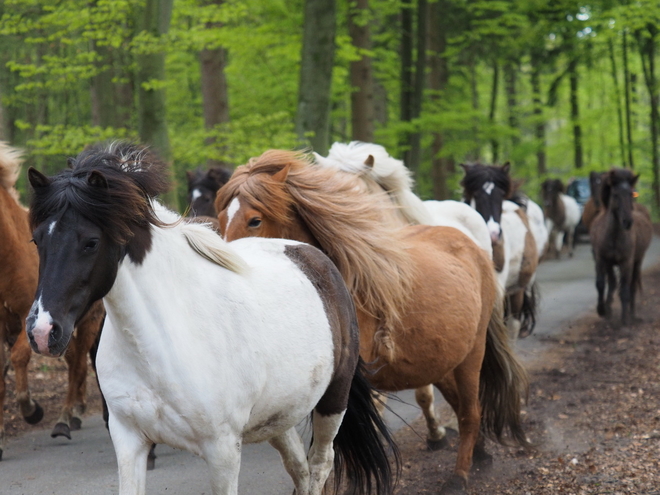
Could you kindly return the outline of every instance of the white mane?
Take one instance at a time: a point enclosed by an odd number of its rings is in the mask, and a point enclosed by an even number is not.
[[[181,217],[176,213],[168,209],[158,201],[153,201],[153,208],[160,220],[179,230],[193,250],[202,257],[224,268],[237,273],[244,273],[248,271],[248,266],[241,256],[237,253],[213,230],[205,224],[183,222]]]
[[[414,184],[411,172],[402,161],[390,156],[384,147],[376,144],[354,141],[348,144],[337,142],[332,145],[326,158],[314,153],[316,162],[323,167],[334,167],[346,172],[365,175],[374,181],[392,197],[394,203],[402,208],[401,212],[411,224],[423,224],[432,225],[433,221],[422,201],[411,191]],[[365,164],[371,155],[373,162],[372,166]]]

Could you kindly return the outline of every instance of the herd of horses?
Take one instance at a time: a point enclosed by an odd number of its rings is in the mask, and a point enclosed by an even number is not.
[[[614,291],[619,285],[622,324],[634,322],[636,293],[641,286],[641,262],[653,236],[649,211],[634,200],[637,176],[624,168],[591,175],[592,196],[582,215],[576,201],[565,194],[561,180],[549,179],[542,184],[543,208],[522,193],[509,166],[463,165],[462,201],[423,201],[415,195],[410,171],[378,144],[334,143],[327,156],[271,149],[232,172],[220,167],[188,173],[190,205],[184,218],[164,207],[157,198],[169,188],[165,164],[148,147],[117,141],[87,148],[52,178],[31,167],[27,173],[33,196],[28,210],[21,205],[15,187],[21,154],[3,143],[0,147],[0,250],[2,257],[0,338],[9,345],[20,411],[28,423],[39,423],[44,413],[28,392],[27,369],[31,350],[53,357],[64,355],[69,367],[68,395],[53,437],[79,428],[84,408],[88,353],[96,370],[119,468],[120,495],[145,493],[146,473],[157,442],[194,452],[208,462],[213,494],[237,494],[242,442],[268,441],[279,453],[299,495],[320,495],[333,469],[335,489],[347,485],[349,493],[393,493],[401,458],[381,415],[387,393],[412,388],[428,424],[427,443],[432,450],[447,446],[446,431],[433,412],[433,393],[436,386],[457,416],[459,440],[455,470],[440,490],[444,494],[465,493],[471,466],[493,461],[486,449],[486,439],[531,449],[520,414],[528,390],[527,373],[516,357],[515,342],[534,331],[538,298],[535,273],[541,260],[566,250],[572,256],[575,228],[580,220],[589,229],[596,269],[599,315],[610,317]],[[307,454],[294,426],[312,415],[313,440]],[[0,407],[0,459],[5,446]],[[0,380],[0,405],[4,407],[4,380]],[[2,348],[0,369],[6,369]]]

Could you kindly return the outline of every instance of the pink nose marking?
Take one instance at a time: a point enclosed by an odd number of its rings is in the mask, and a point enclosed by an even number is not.
[[[42,322],[38,322],[35,326],[32,331],[33,337],[39,351],[43,354],[48,355],[49,353],[49,348],[48,344],[49,338],[50,333],[53,328],[52,324]]]

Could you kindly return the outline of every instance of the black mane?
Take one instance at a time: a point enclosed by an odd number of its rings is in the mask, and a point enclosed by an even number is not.
[[[67,210],[71,209],[96,225],[102,226],[104,231],[114,242],[127,247],[127,252],[135,262],[140,262],[151,245],[150,225],[163,225],[154,212],[151,200],[168,189],[167,165],[146,147],[126,142],[118,142],[105,145],[95,145],[84,150],[75,158],[69,160],[70,167],[48,179],[48,184],[42,187],[34,187],[30,207],[30,222],[32,229],[51,218],[60,218]]]
[[[628,169],[612,168],[610,171],[603,173],[602,178],[600,196],[601,194],[601,203],[607,208],[609,205],[609,201],[611,194],[611,189],[625,182],[629,184],[632,190],[635,184],[637,179],[634,173]]]
[[[465,175],[462,180],[461,184],[467,193],[472,193],[482,187],[484,183],[491,182],[505,193],[505,199],[508,199],[512,191],[512,182],[510,177],[506,170],[502,169],[501,167],[485,165],[477,163],[475,164],[464,166],[465,171]]]

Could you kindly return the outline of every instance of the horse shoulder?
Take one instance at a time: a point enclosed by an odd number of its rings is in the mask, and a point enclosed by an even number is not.
[[[561,198],[565,208],[565,226],[568,228],[573,228],[579,223],[580,217],[580,209],[578,204],[576,200],[572,197],[562,193]]]

